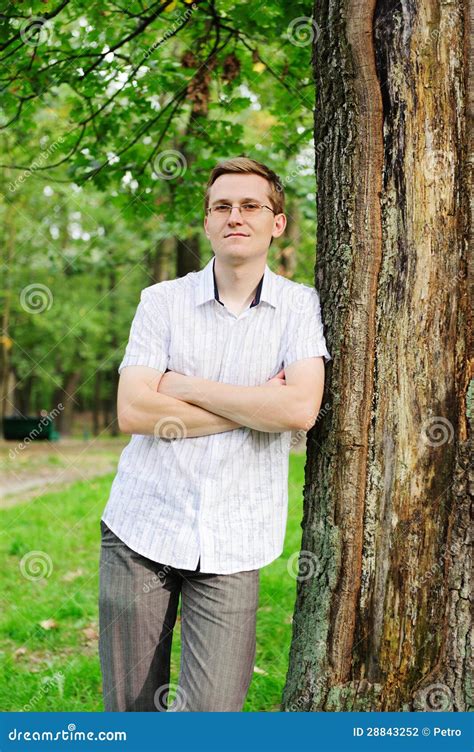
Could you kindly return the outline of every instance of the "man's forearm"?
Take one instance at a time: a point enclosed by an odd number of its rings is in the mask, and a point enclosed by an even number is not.
[[[137,395],[124,416],[122,421],[125,425],[125,432],[131,434],[139,434],[160,436],[164,438],[190,438],[225,432],[242,426],[236,422],[195,405],[167,395],[146,388]]]
[[[290,386],[236,386],[192,376],[184,376],[174,381],[170,390],[176,397],[236,422],[241,425],[265,432],[281,432],[301,427],[303,410],[296,390]],[[159,388],[167,391],[166,381],[162,381]]]

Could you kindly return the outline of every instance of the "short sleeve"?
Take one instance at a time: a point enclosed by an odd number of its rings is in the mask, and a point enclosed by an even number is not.
[[[168,364],[170,339],[166,308],[161,300],[163,293],[158,293],[155,286],[154,292],[151,288],[145,288],[141,293],[141,297],[132,322],[128,342],[123,359],[118,368],[119,374],[125,366],[146,366],[160,371],[165,372]]]
[[[333,359],[326,346],[319,296],[316,289],[301,285],[301,290],[298,290],[289,303],[289,323],[287,329],[287,338],[285,354],[283,363],[285,368],[297,360],[319,356],[324,356],[326,362]]]

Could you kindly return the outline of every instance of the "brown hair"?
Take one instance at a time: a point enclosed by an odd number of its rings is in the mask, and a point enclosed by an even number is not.
[[[241,173],[256,174],[262,176],[268,181],[270,189],[269,196],[272,207],[277,215],[284,212],[284,191],[283,186],[277,174],[265,165],[257,161],[243,155],[231,159],[225,160],[219,163],[213,168],[208,181],[205,194],[204,204],[205,212],[208,209],[210,188],[219,176],[226,174],[232,174]]]

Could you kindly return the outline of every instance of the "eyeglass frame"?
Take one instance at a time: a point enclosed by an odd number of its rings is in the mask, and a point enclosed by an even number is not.
[[[222,215],[228,217],[231,215],[233,208],[237,207],[239,209],[239,213],[243,216],[241,206],[247,203],[252,203],[259,204],[260,209],[265,208],[269,209],[274,215],[278,214],[272,208],[259,202],[255,201],[251,202],[249,201],[245,202],[245,201],[240,204],[227,204],[223,202],[219,205],[224,205],[231,208],[227,215]],[[207,214],[212,216],[213,212],[212,211],[214,207],[207,207]],[[219,216],[219,214],[215,214],[214,216]]]

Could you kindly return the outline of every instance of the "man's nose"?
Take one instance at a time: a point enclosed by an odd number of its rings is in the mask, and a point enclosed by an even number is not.
[[[239,223],[237,224],[242,224],[242,218],[241,213],[238,207],[234,206],[232,208],[228,218],[228,223],[232,224]]]

